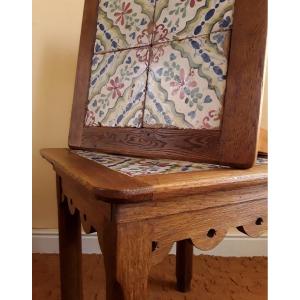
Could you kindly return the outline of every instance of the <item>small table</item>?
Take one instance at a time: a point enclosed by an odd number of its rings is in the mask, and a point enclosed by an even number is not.
[[[106,300],[136,300],[147,299],[147,282],[150,268],[161,261],[168,254],[173,243],[177,241],[176,264],[177,286],[181,292],[189,291],[192,275],[192,263],[193,245],[203,250],[210,250],[221,242],[230,228],[236,227],[242,232],[255,238],[266,230],[267,222],[267,160],[259,159],[256,165],[250,169],[241,170],[213,165],[173,161],[142,159],[79,151],[73,151],[69,149],[46,149],[41,151],[42,156],[53,165],[57,178],[57,192],[59,227],[61,282],[62,299],[75,300],[83,299],[81,275],[81,223],[86,233],[97,232],[100,246],[104,256],[106,275]]]

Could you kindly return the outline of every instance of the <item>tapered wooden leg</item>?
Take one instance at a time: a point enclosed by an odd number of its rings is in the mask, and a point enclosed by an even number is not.
[[[62,193],[61,182],[61,178],[57,175],[57,191],[58,213],[59,237],[60,265],[61,291],[61,300],[83,300],[82,285],[82,277],[81,255],[82,257],[81,248],[81,229],[80,216],[77,210],[73,216],[69,212],[67,201],[62,202],[61,199]]]
[[[192,272],[193,247],[193,245],[190,240],[184,240],[177,242],[176,259],[176,269],[177,285],[177,289],[182,292],[186,292],[190,290],[191,286]]]
[[[138,223],[123,224],[119,225],[115,224],[111,224],[105,229],[103,239],[99,237],[100,243],[102,247],[104,258],[106,274],[106,300],[147,300],[147,295],[148,277],[151,264],[151,256],[152,246],[150,238],[150,234],[148,225],[139,221]]]

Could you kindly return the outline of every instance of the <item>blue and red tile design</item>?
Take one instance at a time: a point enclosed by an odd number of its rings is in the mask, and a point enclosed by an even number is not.
[[[132,127],[161,127],[203,129],[219,129],[221,121],[223,102],[226,84],[227,64],[231,27],[233,22],[234,0],[112,0],[108,1],[100,1],[99,7],[96,39],[92,64],[89,97],[85,126]]]
[[[182,173],[198,171],[206,171],[214,169],[229,169],[229,167],[211,164],[203,163],[196,163],[184,161],[161,159],[153,159],[141,158],[118,155],[106,154],[107,153],[92,152],[80,150],[72,150],[72,153],[76,154],[84,158],[95,162],[114,171],[116,171],[129,176],[133,176],[150,175],[159,174]],[[267,164],[267,159],[261,157],[257,159],[257,164]]]

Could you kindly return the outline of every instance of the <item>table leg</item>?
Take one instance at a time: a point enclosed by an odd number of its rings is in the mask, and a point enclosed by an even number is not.
[[[190,290],[191,286],[192,272],[193,247],[192,241],[188,240],[177,241],[176,260],[176,269],[177,285],[177,289],[182,292],[186,292]]]
[[[74,215],[70,214],[67,201],[61,202],[62,195],[61,177],[57,176],[56,185],[57,183],[57,192],[58,214],[59,236],[60,266],[61,294],[61,300],[83,300],[82,285],[82,268],[81,261],[82,257],[81,248],[81,229],[80,216],[77,210]]]
[[[147,295],[148,277],[151,264],[152,243],[151,242],[148,224],[141,222],[118,225],[120,224],[111,224],[105,229],[103,239],[99,238],[103,250],[106,273],[106,300],[142,300],[147,299]]]

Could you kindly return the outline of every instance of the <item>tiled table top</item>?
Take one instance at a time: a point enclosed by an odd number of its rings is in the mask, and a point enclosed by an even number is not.
[[[201,171],[205,171],[213,169],[222,168],[226,169],[227,167],[213,164],[195,163],[190,162],[173,160],[161,159],[152,159],[131,157],[118,155],[114,155],[96,152],[92,152],[79,150],[72,150],[72,152],[82,157],[93,161],[112,170],[122,173],[129,176],[149,175],[160,174],[165,174],[185,172]],[[257,164],[267,164],[267,159],[261,157],[257,159]]]
[[[108,1],[100,1],[99,8],[96,38],[92,63],[89,97],[85,126],[134,127],[161,127],[207,129],[216,129],[220,127],[227,72],[227,61],[231,29],[233,21],[234,0],[112,0]]]

